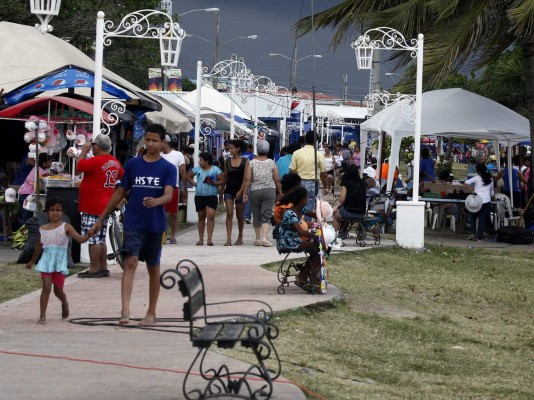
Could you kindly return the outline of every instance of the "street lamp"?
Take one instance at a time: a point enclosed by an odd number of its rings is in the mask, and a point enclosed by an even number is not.
[[[52,32],[53,28],[49,23],[53,17],[58,15],[60,10],[61,0],[30,0],[31,13],[36,15],[42,24],[36,24],[35,27],[42,33]]]
[[[179,17],[193,12],[197,12],[201,11],[209,13],[216,14],[217,15],[216,28],[216,35],[215,42],[212,42],[206,39],[202,38],[201,39],[205,40],[211,43],[215,46],[215,51],[213,59],[213,64],[216,64],[219,54],[219,46],[220,24],[220,8],[206,8],[204,9],[196,9],[185,12],[179,15]],[[190,35],[196,37],[201,37],[192,35]]]
[[[401,247],[420,248],[424,247],[424,228],[423,224],[424,208],[424,203],[419,201],[419,184],[421,127],[423,60],[423,52],[424,34],[419,34],[417,39],[411,39],[409,45],[401,33],[394,29],[387,27],[381,27],[368,30],[350,45],[355,49],[358,69],[371,69],[372,54],[374,49],[409,51],[412,58],[416,58],[417,67],[416,80],[416,89],[414,149],[414,169],[412,202],[397,202],[398,211],[397,234],[397,242]],[[372,40],[369,34],[378,34],[381,38]]]
[[[125,110],[124,104],[116,100],[109,101],[102,107],[102,80],[103,58],[103,45],[110,46],[112,37],[159,39],[160,45],[161,66],[167,69],[177,66],[183,38],[187,33],[165,12],[154,10],[139,10],[126,15],[115,29],[113,21],[104,21],[105,14],[100,10],[97,15],[96,34],[94,84],[93,125],[93,138],[102,133],[110,133],[110,127],[118,122],[118,116],[111,114],[111,123],[104,122],[107,128],[102,132],[100,127],[102,108],[109,104],[115,112]],[[155,25],[150,26],[150,17],[163,18],[166,22],[162,24],[160,19]]]
[[[240,39],[247,39],[254,40],[258,38],[258,35],[249,35],[236,37],[229,40],[223,41],[225,42],[220,43],[219,37],[217,34],[216,42],[214,42],[203,37],[198,35],[190,34],[186,34],[186,37],[192,37],[197,38],[206,42],[209,43],[215,47],[215,54],[213,60],[213,64],[216,65],[219,54],[220,46],[227,43]]]
[[[181,17],[190,13],[202,11],[203,12],[211,13],[215,14],[219,14],[220,10],[219,8],[207,8],[203,9],[195,9],[182,13],[181,13],[177,16]]]
[[[292,61],[292,66],[290,78],[290,82],[289,86],[292,90],[295,86],[296,88],[297,65],[299,61],[309,58],[314,58],[321,59],[323,55],[317,54],[313,54],[300,58],[297,59],[296,54],[297,56],[297,50],[295,47],[293,58],[291,58],[282,54],[278,53],[269,53],[270,58],[271,57],[276,57],[276,56],[284,58],[289,60]]]

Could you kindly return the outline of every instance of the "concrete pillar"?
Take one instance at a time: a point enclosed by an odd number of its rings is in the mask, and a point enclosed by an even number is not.
[[[425,202],[399,201],[395,203],[397,208],[396,233],[396,242],[399,247],[409,249],[420,250],[424,248],[424,210]]]

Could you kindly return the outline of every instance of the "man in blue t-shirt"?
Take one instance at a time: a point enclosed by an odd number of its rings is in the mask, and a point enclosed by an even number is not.
[[[163,235],[166,230],[166,223],[164,205],[171,201],[177,178],[177,172],[176,167],[161,157],[162,145],[166,135],[165,128],[157,123],[147,126],[144,137],[146,152],[143,156],[132,158],[125,167],[124,176],[107,205],[103,213],[93,226],[92,230],[98,231],[104,219],[110,214],[129,191],[128,202],[124,217],[124,240],[121,252],[125,258],[121,286],[122,309],[119,324],[129,324],[130,301],[133,285],[134,276],[139,260],[146,261],[149,278],[149,304],[147,312],[140,325],[153,325],[156,321],[156,308],[159,295],[160,259]]]

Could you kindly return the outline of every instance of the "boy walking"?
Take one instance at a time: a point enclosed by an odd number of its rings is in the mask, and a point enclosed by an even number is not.
[[[163,235],[166,230],[165,210],[163,206],[171,201],[177,178],[177,168],[161,157],[162,145],[166,135],[165,128],[157,123],[147,126],[144,136],[145,140],[146,152],[143,156],[133,158],[127,163],[122,181],[108,203],[103,213],[93,226],[93,230],[97,231],[105,219],[125,196],[126,192],[130,191],[124,219],[124,239],[122,253],[125,258],[124,270],[121,282],[121,292],[122,308],[119,324],[129,324],[130,302],[135,271],[138,265],[138,261],[146,261],[149,278],[149,304],[147,312],[140,325],[153,325],[156,321],[156,308],[159,295],[160,260]]]

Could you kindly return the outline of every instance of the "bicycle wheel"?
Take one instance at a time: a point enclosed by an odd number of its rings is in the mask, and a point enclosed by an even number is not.
[[[112,218],[109,229],[109,236],[114,258],[116,259],[122,269],[124,268],[124,260],[121,252],[123,240],[123,229],[122,225],[117,218]]]

